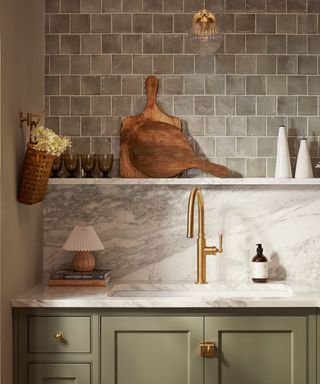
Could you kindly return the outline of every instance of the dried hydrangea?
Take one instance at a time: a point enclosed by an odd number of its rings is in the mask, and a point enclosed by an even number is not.
[[[71,142],[70,138],[64,136],[60,136],[53,132],[51,129],[40,126],[41,127],[36,127],[31,130],[31,138],[30,140],[33,145],[33,148],[37,150],[46,152],[52,155],[58,156],[62,154],[67,148],[71,146]]]

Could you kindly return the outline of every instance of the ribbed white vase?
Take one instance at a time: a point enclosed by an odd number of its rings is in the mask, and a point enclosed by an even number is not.
[[[286,132],[285,126],[281,125],[279,128],[278,138],[277,145],[277,156],[276,163],[275,178],[292,178],[292,172],[290,158],[288,142]]]
[[[308,148],[308,144],[306,139],[302,139],[300,142],[299,153],[298,151],[297,161],[296,165],[295,178],[313,178],[313,173],[311,160],[310,153]]]

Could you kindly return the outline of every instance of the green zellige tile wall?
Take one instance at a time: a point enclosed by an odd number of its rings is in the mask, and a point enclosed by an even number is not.
[[[314,163],[319,159],[320,109],[319,105],[320,85],[319,55],[320,51],[320,0],[81,0],[46,0],[46,125],[62,134],[72,136],[74,151],[81,153],[96,152],[112,152],[118,159],[120,122],[122,117],[141,112],[145,104],[144,78],[152,73],[160,79],[159,104],[164,111],[181,117],[193,138],[196,150],[213,161],[225,164],[245,177],[274,176],[277,127],[283,121],[288,127],[289,142],[293,165],[298,151],[298,138],[305,134],[308,138]],[[205,7],[217,14],[217,22],[225,39],[218,53],[209,57],[191,54],[187,37],[193,12]],[[118,174],[118,161],[114,168],[114,175]]]

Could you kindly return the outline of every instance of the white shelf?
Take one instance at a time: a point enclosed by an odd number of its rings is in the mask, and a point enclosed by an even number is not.
[[[320,186],[320,178],[300,179],[286,179],[264,178],[229,178],[225,179],[215,178],[168,178],[158,179],[152,178],[148,179],[120,178],[51,178],[49,181],[49,185],[134,185],[193,185],[216,186],[313,186],[311,185]]]

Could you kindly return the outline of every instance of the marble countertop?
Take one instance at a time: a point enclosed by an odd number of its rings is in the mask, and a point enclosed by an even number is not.
[[[76,288],[72,287],[50,288],[44,285],[37,286],[19,297],[12,300],[12,307],[29,308],[246,308],[315,308],[320,307],[320,283],[292,283],[288,282],[282,283],[255,284],[247,282],[217,282],[202,286],[198,286],[193,283],[149,283],[141,282],[133,283],[115,282],[107,288]]]

